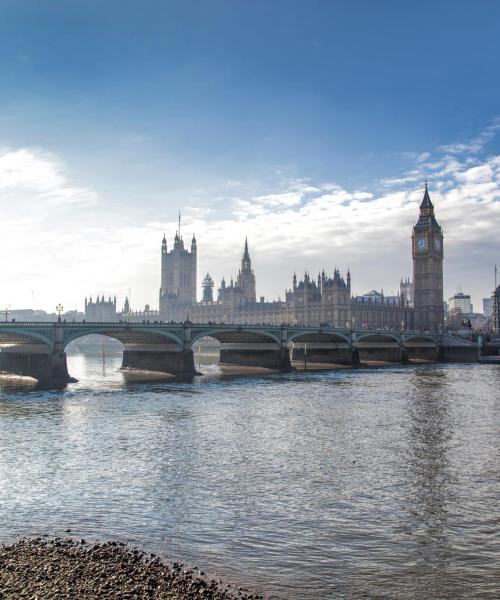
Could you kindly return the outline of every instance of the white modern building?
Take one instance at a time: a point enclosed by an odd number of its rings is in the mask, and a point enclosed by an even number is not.
[[[468,314],[473,313],[473,307],[470,295],[458,292],[448,300],[448,311],[450,316],[460,314]]]

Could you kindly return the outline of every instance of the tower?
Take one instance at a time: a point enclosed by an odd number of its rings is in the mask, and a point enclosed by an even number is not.
[[[251,261],[248,248],[248,242],[246,237],[243,256],[241,262],[241,268],[237,277],[236,286],[242,290],[245,301],[250,302],[256,302],[256,291],[255,276],[251,265]]]
[[[192,239],[190,251],[185,248],[183,239],[181,235],[181,221],[179,213],[178,229],[175,235],[173,249],[168,252],[167,241],[164,234],[161,246],[161,285],[159,295],[160,316],[167,320],[183,320],[186,309],[190,308],[196,301],[197,277],[197,244],[194,234]]]
[[[439,331],[443,324],[444,319],[443,304],[443,235],[442,230],[434,215],[434,207],[431,201],[426,182],[424,195],[420,208],[419,220],[413,228],[412,241],[413,274],[415,320],[415,329],[425,331]]]
[[[493,296],[493,321],[494,333],[499,336],[500,332],[500,284],[495,289]]]

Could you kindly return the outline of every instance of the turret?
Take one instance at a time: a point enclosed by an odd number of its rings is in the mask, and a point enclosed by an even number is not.
[[[167,253],[167,242],[165,234],[164,235],[162,241],[162,253]]]
[[[203,294],[203,302],[213,302],[213,291],[214,283],[208,272],[202,282]]]
[[[192,253],[196,253],[197,251],[197,244],[194,232],[193,235],[191,245],[191,251]]]

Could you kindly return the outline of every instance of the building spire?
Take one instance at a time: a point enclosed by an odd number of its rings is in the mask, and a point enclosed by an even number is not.
[[[179,239],[181,236],[181,213],[179,210],[178,217],[178,233]]]
[[[245,241],[244,254],[243,258],[248,260],[250,259],[248,247],[248,242],[247,237],[246,235]]]
[[[428,183],[429,182],[425,181],[425,187],[424,196],[422,202],[420,206],[421,211],[424,210],[429,211],[433,211],[434,208],[429,195],[428,190]]]

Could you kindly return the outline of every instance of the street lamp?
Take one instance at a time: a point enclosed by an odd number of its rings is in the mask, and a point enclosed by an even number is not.
[[[61,313],[62,313],[64,309],[62,305],[62,304],[59,303],[56,307],[56,310],[58,314],[58,322],[61,322]]]
[[[8,321],[9,309],[7,306],[4,311],[5,319],[6,324]]]

